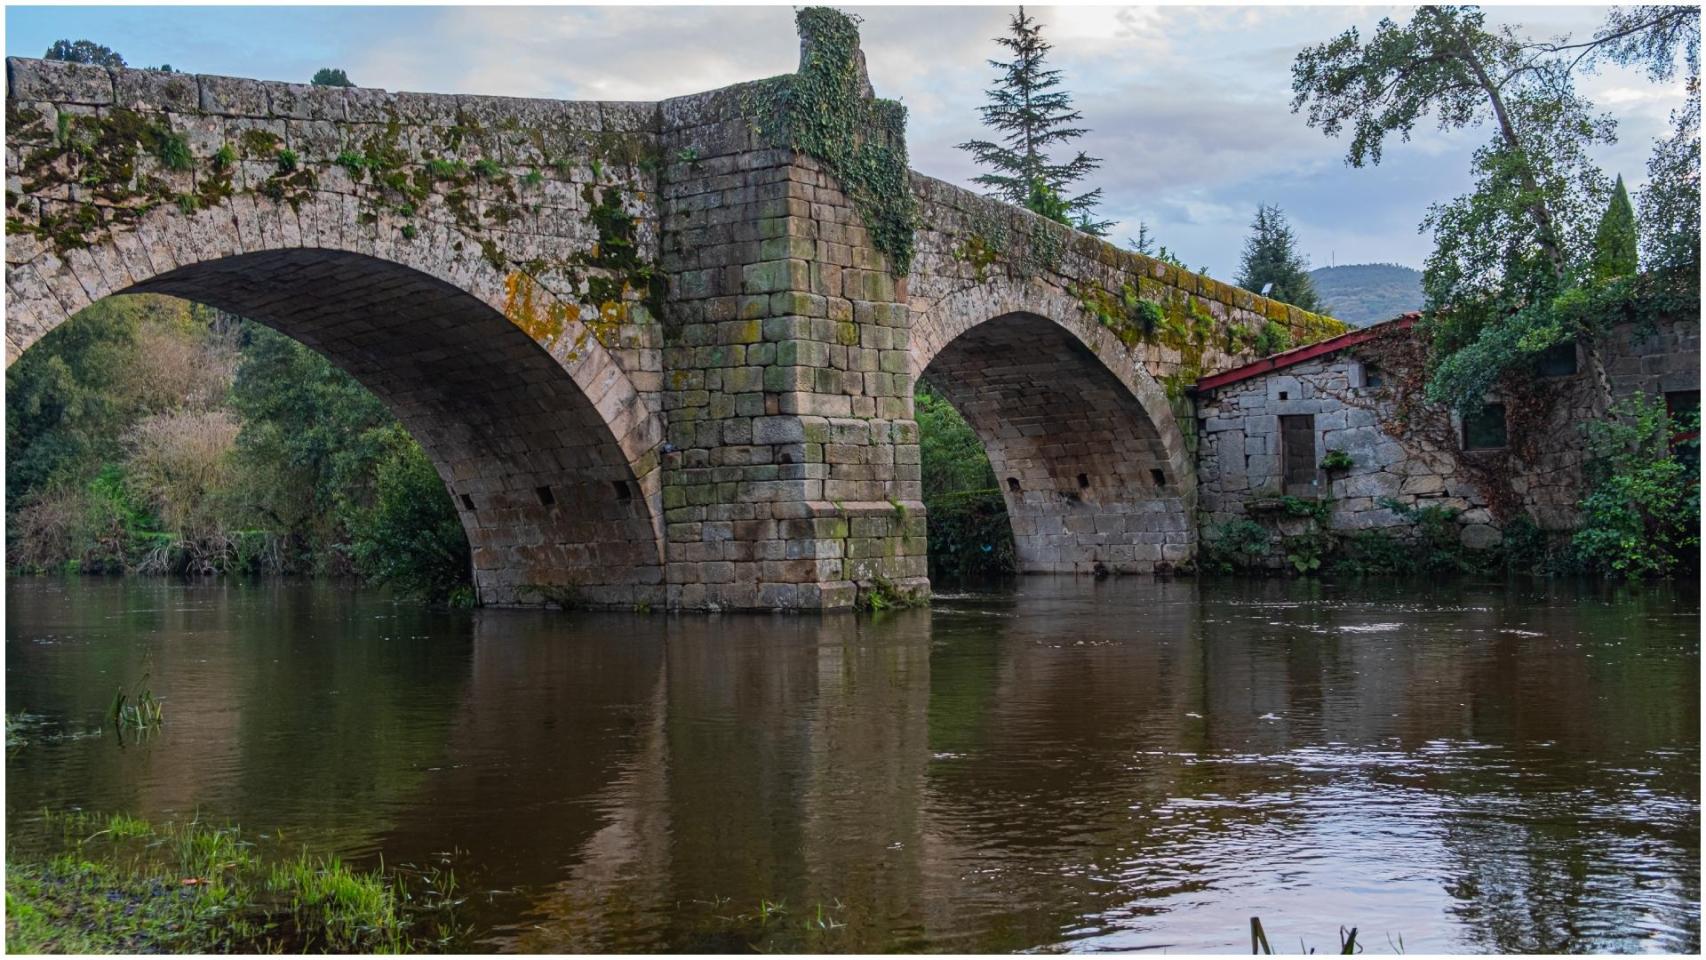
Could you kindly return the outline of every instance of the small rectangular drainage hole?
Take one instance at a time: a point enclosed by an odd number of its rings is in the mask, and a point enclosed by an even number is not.
[[[616,494],[619,501],[626,502],[632,500],[632,493],[627,484],[621,480],[615,480],[613,486]]]
[[[475,507],[472,499],[470,495],[465,493],[460,496],[461,502],[465,509],[471,512],[475,510]]]
[[[541,506],[551,506],[555,504],[554,495],[549,485],[536,487],[535,492]]]
[[[1163,471],[1157,468],[1150,468],[1150,473],[1154,484],[1158,487],[1166,487],[1166,480]]]
[[[1090,485],[1087,474],[1081,473],[1077,475],[1078,488],[1087,489]]]
[[[1020,492],[1020,484],[1016,477],[1008,477],[1006,482],[1010,491],[1015,493]]]

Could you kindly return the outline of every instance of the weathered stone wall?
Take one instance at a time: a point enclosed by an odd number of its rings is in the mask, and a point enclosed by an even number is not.
[[[1254,360],[1256,336],[1270,321],[1299,343],[1342,331],[1342,324],[1110,245],[1025,211],[916,174],[913,185],[921,206],[916,261],[906,284],[911,320],[910,370],[927,379],[965,416],[989,451],[1013,522],[1018,563],[1022,572],[1146,572],[1190,558],[1195,550],[1194,419],[1183,390],[1199,376]]]
[[[7,362],[92,301],[121,292],[161,292],[198,300],[264,322],[318,349],[373,390],[424,445],[453,496],[473,543],[476,587],[486,603],[538,602],[545,595],[601,604],[662,602],[663,572],[656,445],[661,441],[659,332],[635,266],[597,254],[600,243],[625,230],[643,263],[656,243],[655,206],[646,165],[656,151],[656,106],[441,96],[296,85],[25,60],[7,61]]]
[[[1407,529],[1414,523],[1385,505],[1390,500],[1409,507],[1439,506],[1454,511],[1464,545],[1481,548],[1500,542],[1499,524],[1481,490],[1462,469],[1459,457],[1477,454],[1448,451],[1414,434],[1396,438],[1384,427],[1393,421],[1391,401],[1384,387],[1363,387],[1357,368],[1365,357],[1353,347],[1208,391],[1199,396],[1199,510],[1205,535],[1212,536],[1214,526],[1248,516],[1263,516],[1262,507],[1284,493],[1332,498],[1331,526],[1338,530]],[[1523,511],[1543,529],[1564,530],[1576,525],[1586,451],[1581,424],[1593,417],[1589,375],[1581,364],[1580,373],[1543,380],[1556,396],[1549,417],[1538,432],[1537,455],[1529,462],[1518,461],[1510,483]],[[1605,341],[1604,359],[1615,397],[1640,392],[1662,397],[1665,392],[1699,391],[1699,321],[1690,317],[1644,331],[1631,324],[1618,327]],[[1279,416],[1314,414],[1316,462],[1334,449],[1349,454],[1354,464],[1344,471],[1318,471],[1314,491],[1283,491]]]

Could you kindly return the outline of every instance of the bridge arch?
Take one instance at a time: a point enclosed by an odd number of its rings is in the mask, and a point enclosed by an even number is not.
[[[924,378],[962,414],[986,447],[1011,518],[1020,572],[1136,573],[1189,558],[1193,544],[1194,467],[1165,391],[1113,334],[1086,316],[1077,301],[1046,283],[996,278],[953,292],[913,318],[910,364],[914,382]]]
[[[485,604],[537,603],[566,589],[593,604],[652,602],[663,594],[661,495],[656,449],[663,434],[659,416],[595,336],[559,306],[556,295],[524,273],[503,271],[486,260],[447,253],[477,243],[450,225],[425,225],[412,236],[363,224],[346,198],[319,195],[296,206],[240,195],[215,208],[188,214],[163,207],[88,246],[59,251],[42,245],[27,259],[15,255],[35,238],[8,236],[7,363],[87,305],[114,294],[157,292],[201,303],[260,322],[320,352],[378,396],[422,446],[450,491],[473,549],[475,586]]]

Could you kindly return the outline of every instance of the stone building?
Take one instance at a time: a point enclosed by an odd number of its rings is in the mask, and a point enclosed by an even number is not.
[[[1284,496],[1330,501],[1329,527],[1341,531],[1411,527],[1408,510],[1436,506],[1454,511],[1462,544],[1479,549],[1500,543],[1502,519],[1524,514],[1543,530],[1565,530],[1574,526],[1587,454],[1582,423],[1594,416],[1590,376],[1578,347],[1570,342],[1543,355],[1538,364],[1534,423],[1521,423],[1523,400],[1492,394],[1468,417],[1436,409],[1407,423],[1395,415],[1401,388],[1394,370],[1381,368],[1382,358],[1419,355],[1414,313],[1198,379],[1195,388],[1198,443],[1199,515],[1205,538],[1213,539],[1216,527],[1238,519],[1283,516]],[[1690,317],[1648,326],[1622,324],[1604,341],[1603,360],[1615,399],[1639,392],[1663,398],[1673,413],[1699,409],[1699,318]]]

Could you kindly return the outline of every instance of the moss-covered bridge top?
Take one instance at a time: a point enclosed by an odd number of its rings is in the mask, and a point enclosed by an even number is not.
[[[7,281],[24,264],[49,282],[62,263],[102,259],[102,245],[164,216],[196,214],[243,200],[295,213],[300,241],[361,233],[374,250],[442,236],[447,257],[480,263],[503,277],[505,312],[540,343],[591,336],[622,355],[624,368],[656,366],[635,353],[666,344],[668,282],[683,282],[666,250],[667,223],[706,198],[736,151],[791,150],[815,159],[854,203],[865,223],[852,266],[892,272],[917,317],[975,286],[1010,291],[998,300],[1011,305],[1024,289],[1047,293],[1058,323],[1063,308],[1115,338],[1155,377],[1174,384],[1344,329],[1338,322],[1116,246],[991,199],[912,172],[906,166],[903,107],[872,96],[853,20],[820,7],[798,13],[803,43],[796,74],[656,103],[597,102],[386,92],[19,59],[7,60]],[[38,337],[44,324],[25,316],[8,323],[9,358]],[[726,135],[730,114],[746,118],[745,143],[698,145],[692,130]],[[449,261],[431,272],[452,277],[462,268]],[[96,261],[78,275],[102,273]]]

